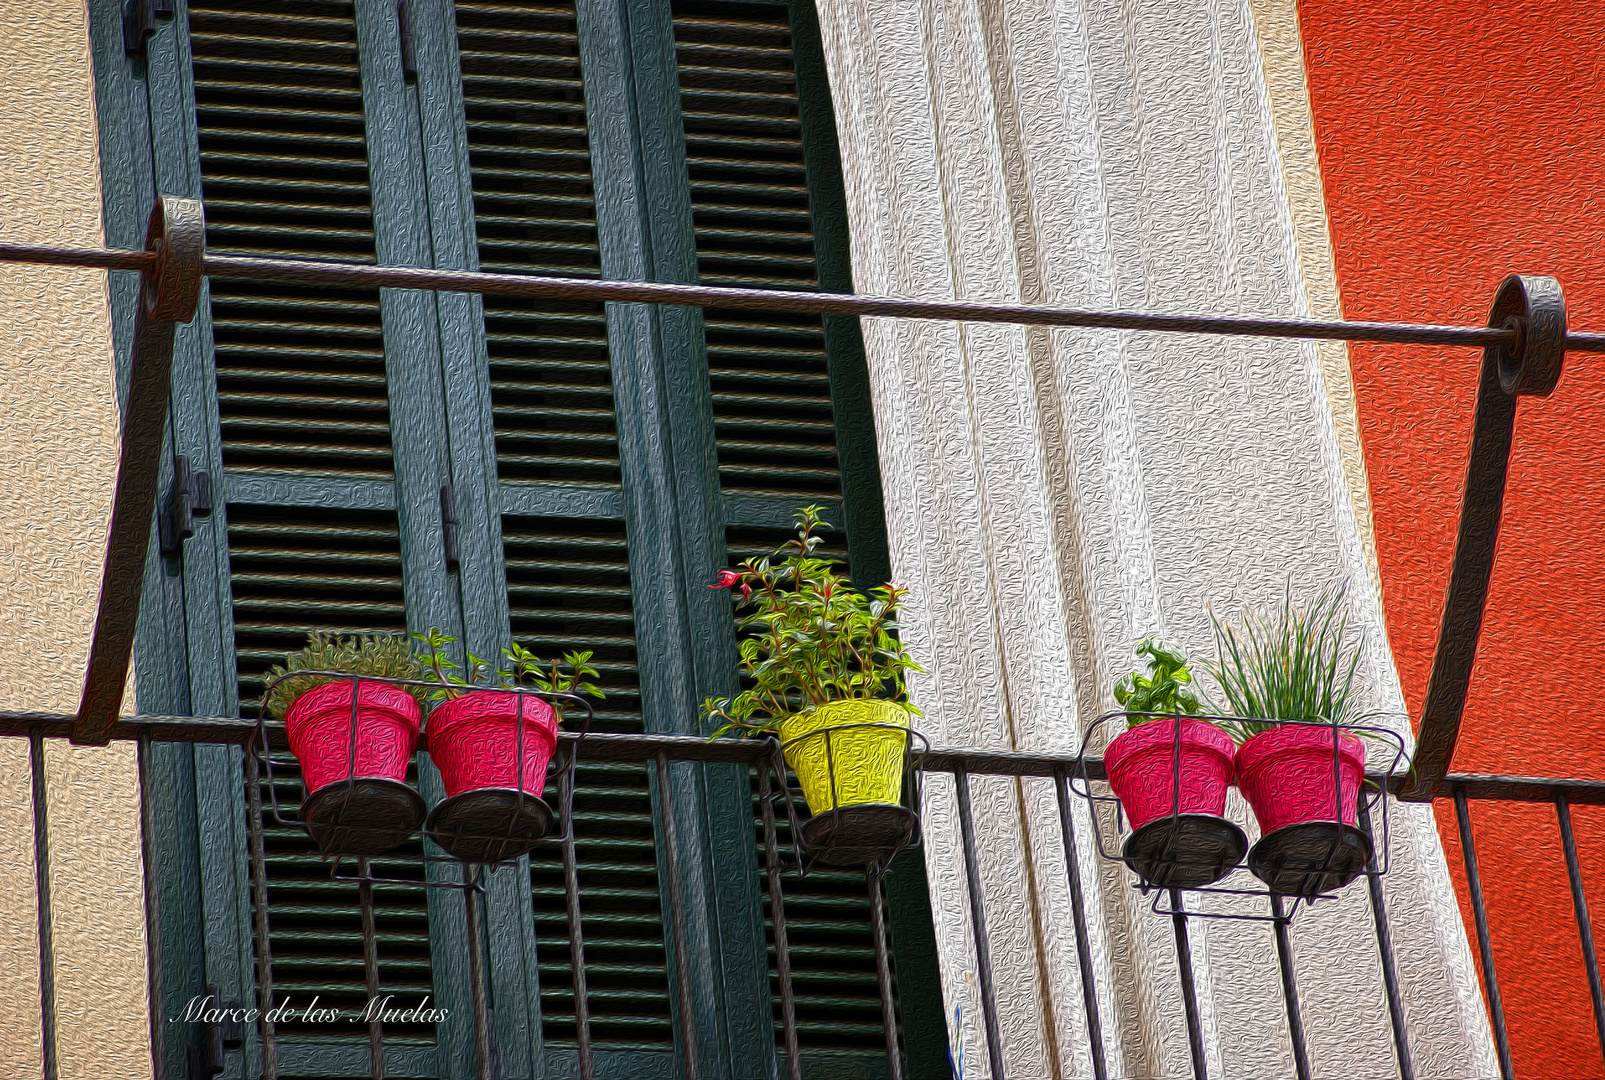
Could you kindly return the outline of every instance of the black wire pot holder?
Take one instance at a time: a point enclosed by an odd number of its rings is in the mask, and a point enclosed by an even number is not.
[[[337,878],[341,859],[365,860],[398,847],[420,832],[447,853],[448,861],[493,867],[512,862],[542,843],[568,844],[572,836],[575,763],[594,716],[591,705],[580,696],[521,688],[460,688],[463,695],[491,693],[518,695],[519,707],[515,730],[514,786],[467,790],[440,802],[425,821],[426,802],[414,786],[391,778],[356,775],[361,684],[440,688],[436,682],[319,671],[297,671],[268,682],[261,699],[265,703],[275,686],[289,676],[316,675],[351,684],[346,775],[304,795],[297,814],[279,804],[277,778],[287,770],[306,783],[299,762],[275,761],[264,710],[258,709],[257,728],[249,750],[267,780],[272,815],[277,824],[300,827],[308,833],[323,859],[335,861]],[[556,788],[557,811],[524,783],[526,706],[528,699],[582,709],[585,717],[575,739],[559,739],[549,768],[547,788]],[[427,722],[421,735],[427,740]],[[359,880],[380,880],[363,875]]]
[[[1193,910],[1177,902],[1182,892],[1218,897],[1269,896],[1293,900],[1281,919],[1290,919],[1299,906],[1327,899],[1359,877],[1381,877],[1389,869],[1388,802],[1381,788],[1360,776],[1354,825],[1343,819],[1343,767],[1339,740],[1346,734],[1392,751],[1383,773],[1392,774],[1407,754],[1403,737],[1390,728],[1366,723],[1334,724],[1316,721],[1270,721],[1278,727],[1300,727],[1331,732],[1331,814],[1282,826],[1262,835],[1251,849],[1244,829],[1222,815],[1183,812],[1183,721],[1242,722],[1240,717],[1122,712],[1107,713],[1090,724],[1083,738],[1070,790],[1086,801],[1099,856],[1128,866],[1136,878],[1134,886],[1143,895],[1153,894],[1152,910],[1158,913],[1275,922],[1276,915],[1252,915],[1223,910]],[[1102,770],[1089,763],[1088,749],[1105,724],[1134,718],[1170,725],[1169,812],[1133,830],[1125,809],[1114,795]],[[1245,868],[1265,885],[1260,889],[1227,888],[1214,884]],[[1369,714],[1360,720],[1384,719],[1391,714]]]
[[[821,728],[779,745],[782,753],[807,748],[816,741],[821,742],[826,764],[829,800],[826,808],[809,816],[796,826],[806,870],[816,866],[864,868],[885,867],[899,852],[920,845],[920,758],[930,749],[926,737],[908,726],[874,723],[854,723]],[[841,758],[838,744],[844,733],[869,729],[894,732],[903,739],[900,792],[898,802],[858,802],[844,797],[845,782],[838,774]],[[807,803],[800,783],[793,774],[788,785],[788,803],[795,799]]]

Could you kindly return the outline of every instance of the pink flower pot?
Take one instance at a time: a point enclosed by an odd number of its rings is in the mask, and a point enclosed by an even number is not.
[[[1177,720],[1162,717],[1140,724],[1112,740],[1103,756],[1108,779],[1134,831],[1157,819],[1177,813],[1222,816],[1233,773],[1233,741],[1225,731],[1205,721],[1184,718],[1180,721],[1179,800],[1175,796],[1175,756]]]
[[[442,776],[448,798],[466,791],[490,788],[521,789],[538,798],[543,793],[548,765],[557,745],[557,719],[551,706],[533,695],[499,691],[470,692],[437,706],[430,715],[427,732],[428,750]],[[523,709],[523,753],[522,786],[518,766],[520,701]]]
[[[1236,753],[1238,785],[1252,808],[1265,836],[1287,826],[1309,822],[1340,822],[1351,827],[1356,825],[1358,792],[1364,775],[1365,747],[1360,740],[1346,733],[1337,733],[1339,781],[1334,782],[1333,755],[1335,729],[1323,726],[1280,725],[1248,739]]]
[[[382,683],[363,681],[358,683],[355,768],[351,756],[352,712],[352,683],[341,681],[314,688],[295,699],[284,718],[289,746],[302,767],[305,786],[309,795],[334,782],[354,777],[381,778],[401,782],[405,780],[408,764],[417,743],[421,717],[417,701],[404,690]]]

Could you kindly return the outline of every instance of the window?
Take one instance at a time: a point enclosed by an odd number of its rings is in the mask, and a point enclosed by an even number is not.
[[[608,694],[598,729],[700,733],[698,702],[735,684],[729,597],[704,587],[719,567],[782,539],[797,505],[826,504],[838,547],[861,578],[883,580],[888,571],[867,381],[856,322],[396,291],[332,290],[216,280],[176,350],[170,450],[211,471],[224,498],[178,561],[152,558],[137,666],[143,712],[253,715],[264,669],[318,628],[347,632],[446,629],[486,656],[512,638],[539,650],[594,649]],[[850,290],[839,167],[816,29],[808,3],[686,0],[204,0],[181,3],[137,59],[124,56],[119,2],[92,0],[109,243],[136,247],[155,191],[204,198],[212,251],[587,276]],[[651,781],[640,766],[585,764],[576,808],[591,1013],[600,1075],[678,1075]],[[771,1076],[776,1044],[748,774],[728,766],[675,767],[676,797],[697,976],[699,1054],[708,1075]],[[241,755],[231,747],[163,747],[164,962],[170,1015],[207,990],[244,1002],[256,995]],[[498,1055],[505,1076],[573,1075],[574,1001],[558,863],[545,850],[493,878],[486,920]],[[862,876],[814,875],[786,886],[805,1070],[818,1078],[881,1075],[884,1045]],[[392,1076],[467,1076],[473,1057],[459,899],[449,891],[380,885],[376,894],[384,991],[409,1004],[427,993],[453,1020],[385,1029]],[[333,881],[295,828],[269,828],[270,939],[276,1001],[360,1011],[364,995],[355,887]],[[910,1076],[946,1074],[924,875],[917,854],[887,879]],[[367,1075],[365,1034],[295,1021],[279,1026],[281,1076]],[[396,878],[450,873],[413,847],[375,867]],[[132,282],[114,284],[119,343],[131,336]],[[253,1075],[261,1052],[252,1031],[225,1075]],[[457,515],[459,563],[446,565],[441,507]],[[170,1075],[184,1076],[184,1035],[169,1036]],[[418,780],[431,801],[442,793],[427,764]]]

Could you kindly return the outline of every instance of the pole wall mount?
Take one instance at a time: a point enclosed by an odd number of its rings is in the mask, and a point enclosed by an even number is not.
[[[1498,540],[1518,396],[1548,396],[1559,382],[1566,346],[1565,300],[1558,281],[1546,276],[1512,275],[1497,290],[1487,324],[1513,332],[1509,343],[1485,347],[1480,373],[1471,446],[1454,555],[1434,659],[1410,770],[1397,794],[1400,800],[1426,802],[1437,796],[1454,754],[1479,639]]]

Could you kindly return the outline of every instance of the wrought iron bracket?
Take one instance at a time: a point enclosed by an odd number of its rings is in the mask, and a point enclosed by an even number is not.
[[[197,200],[163,196],[153,206],[145,247],[152,257],[151,267],[142,273],[128,388],[122,406],[121,445],[107,543],[107,553],[82,698],[72,732],[72,742],[104,746],[117,719],[126,684],[157,498],[158,474],[169,403],[175,324],[193,320],[199,296],[205,252],[205,226],[202,204]]]
[[[1425,802],[1437,796],[1455,749],[1479,638],[1498,539],[1518,396],[1549,396],[1560,378],[1566,345],[1565,301],[1559,284],[1553,277],[1514,275],[1501,283],[1487,325],[1512,331],[1511,341],[1485,347],[1478,386],[1471,449],[1466,474],[1454,557],[1415,751],[1407,779],[1397,793],[1401,800]]]

